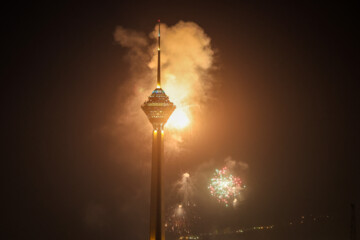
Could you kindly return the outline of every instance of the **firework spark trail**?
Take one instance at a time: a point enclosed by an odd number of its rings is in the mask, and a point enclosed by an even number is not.
[[[187,171],[181,177],[176,183],[174,187],[178,194],[178,198],[179,196],[181,201],[177,200],[179,202],[173,207],[168,209],[167,226],[167,230],[176,233],[180,235],[178,236],[185,234],[189,234],[194,231],[195,227],[197,223],[200,218],[198,214],[197,208],[197,204],[194,203],[193,197],[195,188],[190,175]]]
[[[189,173],[184,173],[179,181],[177,181],[176,185],[178,194],[179,194],[182,200],[182,203],[185,205],[189,205],[192,200],[191,199],[193,195],[194,189],[194,185],[191,178]]]
[[[180,235],[189,233],[189,223],[187,220],[186,214],[185,210],[181,204],[179,205],[178,205],[173,209],[171,214],[167,220],[166,225],[168,231],[174,232]]]
[[[237,203],[237,198],[240,194],[240,191],[244,189],[241,179],[230,174],[227,167],[224,167],[224,168],[220,170],[216,169],[215,172],[214,176],[211,180],[211,182],[207,189],[209,189],[212,196],[216,197],[219,202],[225,204],[225,206],[229,206],[230,202],[232,201],[234,205]]]

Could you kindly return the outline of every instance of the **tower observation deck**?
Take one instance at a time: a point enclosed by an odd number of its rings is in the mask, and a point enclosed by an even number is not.
[[[164,150],[164,126],[176,107],[169,99],[169,98],[161,87],[160,55],[160,20],[158,20],[158,58],[157,81],[157,87],[141,107],[147,116],[153,127],[152,154],[151,186],[150,216],[150,240],[165,240],[164,223],[164,217],[163,178]]]

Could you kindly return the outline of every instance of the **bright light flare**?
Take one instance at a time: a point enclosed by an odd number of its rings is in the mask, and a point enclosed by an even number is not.
[[[167,127],[172,128],[178,129],[182,129],[186,127],[190,124],[190,120],[186,112],[180,108],[177,108],[172,114],[169,119],[167,123]]]
[[[184,208],[183,210],[182,205],[178,205],[178,207],[175,211],[175,215],[178,217],[183,216],[184,212]]]

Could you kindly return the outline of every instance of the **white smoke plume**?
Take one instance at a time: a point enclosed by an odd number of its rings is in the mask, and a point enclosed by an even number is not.
[[[177,123],[183,124],[187,119],[181,118],[180,114],[185,114],[192,125],[204,102],[209,99],[213,82],[209,72],[213,67],[214,52],[211,47],[211,40],[200,26],[193,22],[187,22],[181,21],[171,27],[161,23],[161,55],[162,87],[171,100],[177,107],[173,115],[180,118]],[[120,26],[115,29],[114,37],[115,41],[123,47],[128,49],[128,53],[126,59],[130,67],[130,77],[120,89],[119,106],[120,112],[118,113],[117,124],[117,133],[126,134],[126,129],[132,129],[132,133],[124,136],[128,141],[145,146],[151,146],[150,141],[152,127],[147,118],[140,108],[141,105],[156,87],[157,49],[156,43],[157,33],[157,26],[148,36],[144,33],[126,29]],[[171,134],[166,135],[166,148],[167,152],[177,152],[183,149],[184,141],[189,130],[180,130],[169,121],[165,131],[171,131]]]
[[[227,168],[231,171],[247,170],[249,167],[247,163],[241,161],[237,161],[231,158],[233,157],[229,156],[224,160],[224,161]]]
[[[184,205],[190,205],[190,203],[194,193],[194,185],[191,178],[189,173],[184,173],[181,178],[181,179],[176,182],[175,186],[177,190],[178,195],[180,196]]]

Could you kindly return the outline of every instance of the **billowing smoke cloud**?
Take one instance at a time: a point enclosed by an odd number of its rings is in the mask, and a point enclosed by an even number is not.
[[[187,22],[181,21],[173,26],[168,26],[161,23],[161,55],[162,87],[177,107],[173,115],[175,119],[170,119],[167,125],[167,130],[172,132],[167,135],[166,144],[166,148],[167,152],[177,152],[183,148],[184,139],[189,130],[180,130],[188,120],[192,124],[205,102],[210,96],[210,89],[213,83],[212,79],[209,73],[213,66],[213,59],[214,53],[210,44],[211,40],[200,26],[193,22]],[[125,135],[126,139],[139,145],[150,146],[150,133],[152,128],[145,115],[140,108],[141,104],[146,100],[156,86],[157,52],[156,42],[157,34],[157,27],[148,35],[136,31],[125,29],[119,26],[114,33],[114,38],[117,43],[129,50],[126,59],[130,66],[130,77],[122,87],[119,101],[123,106],[119,112],[117,121],[118,129],[121,134],[126,134],[125,129],[132,128],[132,134]]]
[[[203,29],[193,22],[186,22],[180,21],[179,23],[171,27],[162,26],[161,34],[164,40],[161,45],[162,55],[162,61],[163,67],[162,69],[164,82],[163,87],[174,102],[179,107],[199,104],[208,97],[209,89],[211,86],[207,73],[213,62],[213,51],[210,45],[210,38],[204,33]],[[154,55],[149,65],[150,69],[156,69],[157,63],[156,55]],[[157,36],[155,31],[152,36]]]

